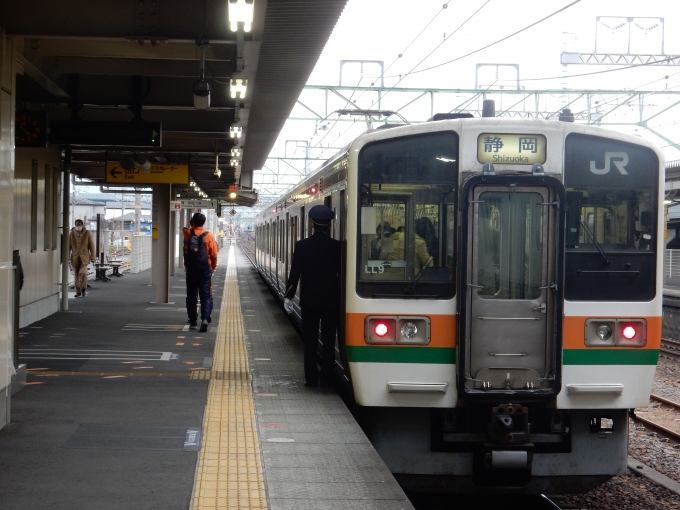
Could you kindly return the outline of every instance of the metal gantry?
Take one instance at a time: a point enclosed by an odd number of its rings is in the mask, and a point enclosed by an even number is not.
[[[680,143],[658,126],[667,121],[674,121],[674,115],[680,102],[680,90],[626,90],[500,89],[353,87],[325,85],[307,85],[304,89],[288,120],[301,123],[308,132],[316,131],[320,140],[289,140],[302,150],[297,151],[290,157],[269,157],[261,170],[254,173],[254,184],[259,193],[260,200],[252,214],[253,218],[265,206],[297,183],[365,129],[364,120],[336,114],[337,110],[358,109],[388,109],[399,113],[410,123],[426,122],[435,113],[466,112],[480,118],[483,99],[495,99],[497,117],[557,120],[564,107],[571,109],[576,122],[604,126],[634,126],[648,131],[670,146],[680,149]],[[338,131],[326,142],[324,137],[331,130]],[[391,116],[385,123],[404,123]]]

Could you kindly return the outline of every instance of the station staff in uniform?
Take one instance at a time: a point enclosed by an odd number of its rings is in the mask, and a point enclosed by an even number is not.
[[[305,386],[316,387],[319,381],[319,375],[316,359],[319,326],[321,322],[321,335],[323,346],[323,352],[321,370],[321,386],[327,386],[332,383],[334,360],[335,337],[339,319],[340,299],[340,286],[341,242],[330,237],[330,227],[335,215],[331,209],[323,205],[317,205],[310,209],[309,216],[313,223],[314,232],[312,236],[296,242],[289,278],[287,282],[284,305],[287,312],[293,313],[293,300],[299,280],[301,285],[300,294],[301,320],[304,344]]]

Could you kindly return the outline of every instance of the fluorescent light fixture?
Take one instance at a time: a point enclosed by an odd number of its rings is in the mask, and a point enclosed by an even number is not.
[[[231,75],[230,84],[230,94],[231,98],[237,98],[237,96],[244,100],[246,94],[247,88],[248,80],[244,72],[236,72]]]
[[[238,23],[243,23],[243,28],[245,32],[250,32],[252,28],[252,24],[254,11],[254,0],[228,0],[228,11],[230,30],[235,33],[238,29]]]
[[[235,192],[230,192],[229,197],[233,199],[237,197],[237,193]]]
[[[240,158],[242,154],[241,148],[237,145],[235,145],[231,150],[231,156],[234,158]]]
[[[237,121],[231,124],[229,133],[231,138],[235,138],[239,139],[241,137],[242,133],[242,128],[241,124]]]
[[[443,162],[448,163],[456,162],[456,160],[455,159],[451,159],[443,157],[436,157],[436,159]]]

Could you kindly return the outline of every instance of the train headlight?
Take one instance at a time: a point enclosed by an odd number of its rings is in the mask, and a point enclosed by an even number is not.
[[[403,337],[410,339],[414,338],[418,332],[417,326],[413,322],[409,321],[404,323],[403,323],[400,330]]]
[[[408,316],[368,316],[365,320],[365,341],[369,344],[392,344],[425,345],[429,344],[430,340],[430,321],[429,317]]]
[[[612,334],[612,328],[605,324],[601,324],[603,325],[598,326],[596,330],[596,334],[598,338],[602,341],[608,341]]]
[[[596,319],[587,319],[585,323],[585,345],[591,347],[640,347],[646,345],[646,320],[640,319],[598,318]]]

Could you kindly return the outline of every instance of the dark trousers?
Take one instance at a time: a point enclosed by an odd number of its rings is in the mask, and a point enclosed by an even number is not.
[[[186,285],[187,289],[186,306],[189,320],[196,323],[198,319],[197,308],[197,296],[200,296],[201,310],[201,320],[206,320],[210,319],[213,306],[213,302],[211,290],[211,282],[212,270],[210,267],[205,270],[199,271],[186,271]]]
[[[311,307],[306,305],[301,308],[301,318],[304,346],[304,367],[306,383],[314,385],[318,382],[319,374],[317,367],[317,350],[319,334],[319,323],[321,323],[321,336],[323,347],[321,378],[321,383],[328,383],[332,382],[335,353],[335,340],[338,323],[338,310]]]

